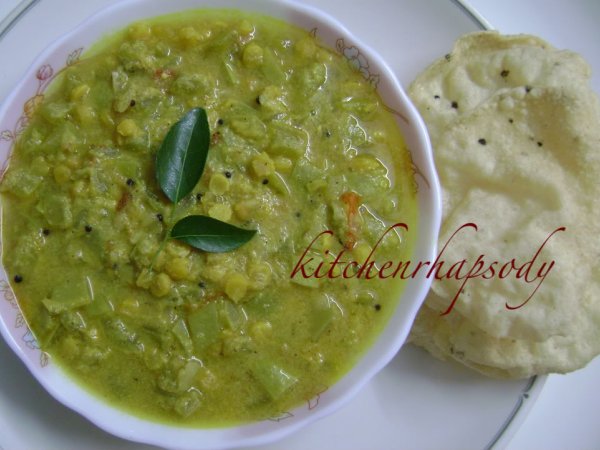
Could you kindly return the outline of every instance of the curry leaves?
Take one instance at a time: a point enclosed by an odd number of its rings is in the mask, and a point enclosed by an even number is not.
[[[157,153],[156,162],[156,174],[159,185],[166,196],[175,204],[191,192],[201,178],[207,158],[210,141],[210,131],[206,111],[201,108],[194,108],[189,112],[169,130]],[[206,216],[195,215],[186,217],[178,221],[168,233],[167,238],[178,239],[198,249],[209,252],[224,252],[236,249],[251,239],[257,230],[246,230]]]
[[[198,182],[203,172],[208,152],[210,140],[210,132],[206,112],[201,108],[194,108],[189,112],[169,130],[157,153],[156,162],[156,172],[158,181],[165,195],[175,204],[192,191]]]
[[[237,248],[250,240],[255,234],[257,230],[250,230],[242,229],[209,217],[198,215],[192,215],[184,218],[177,222],[171,231],[170,235],[171,237],[185,242],[194,247],[207,252],[226,252]]]

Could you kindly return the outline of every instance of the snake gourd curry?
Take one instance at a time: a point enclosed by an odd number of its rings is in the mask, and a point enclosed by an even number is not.
[[[186,426],[219,426],[274,417],[315,397],[347,372],[382,330],[401,294],[402,280],[358,280],[354,278],[289,277],[292,269],[314,238],[325,229],[334,232],[317,240],[310,250],[314,262],[328,262],[342,251],[362,262],[391,223],[402,222],[409,226],[409,233],[389,233],[377,248],[378,260],[409,259],[416,231],[416,191],[410,157],[393,114],[386,108],[375,89],[343,55],[324,47],[313,34],[271,18],[237,11],[202,10],[137,22],[97,44],[55,78],[15,146],[1,185],[3,209],[3,262],[24,315],[42,349],[77,381],[113,405],[149,419]],[[212,136],[204,174],[192,193],[173,208],[156,181],[155,155],[168,129],[193,107],[206,109]],[[201,214],[258,232],[251,241],[229,253],[206,253],[171,239],[158,251],[172,221],[190,214]]]

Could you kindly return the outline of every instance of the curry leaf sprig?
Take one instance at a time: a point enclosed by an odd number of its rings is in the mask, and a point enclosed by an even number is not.
[[[185,116],[172,126],[166,135],[156,155],[156,175],[160,186],[164,193],[175,205],[193,190],[203,173],[208,153],[210,141],[210,134],[207,116],[205,110],[201,108],[195,108],[188,112]]]
[[[206,162],[210,141],[210,133],[206,111],[201,108],[194,108],[170,128],[157,153],[156,160],[156,172],[157,180],[162,190],[171,202],[175,205],[192,191],[202,176]],[[167,233],[166,239],[176,239],[182,241],[195,248],[208,252],[225,252],[234,250],[250,240],[255,235],[256,230],[243,229],[207,216],[199,215],[192,215],[180,219]]]

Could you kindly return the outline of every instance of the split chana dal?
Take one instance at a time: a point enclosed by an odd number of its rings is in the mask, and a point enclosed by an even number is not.
[[[310,243],[325,229],[334,232],[317,241],[310,254],[315,262],[326,262],[344,250],[355,260],[364,260],[390,223],[406,222],[411,233],[390,233],[378,248],[378,259],[409,259],[416,230],[416,190],[410,158],[394,116],[384,106],[375,89],[343,56],[322,46],[312,34],[271,18],[230,11],[199,11],[138,22],[95,46],[55,78],[16,144],[1,185],[3,208],[3,260],[21,309],[42,350],[84,386],[117,407],[153,420],[190,426],[218,426],[275,417],[316,397],[339,379],[368,348],[389,319],[402,291],[402,280],[369,281],[290,276],[290,272]],[[155,176],[155,155],[170,127],[196,106],[205,109],[212,134],[204,173],[197,186],[175,208],[162,193]],[[198,213],[257,233],[250,241],[232,252],[205,253],[178,241],[164,239],[175,220]]]

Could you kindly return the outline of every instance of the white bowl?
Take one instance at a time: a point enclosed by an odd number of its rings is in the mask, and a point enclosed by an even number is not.
[[[209,8],[234,8],[271,15],[316,33],[322,42],[342,53],[356,64],[365,77],[375,84],[386,105],[398,113],[398,121],[412,155],[418,187],[419,220],[417,230],[418,236],[412,261],[432,261],[437,250],[436,246],[441,217],[440,187],[434,166],[431,148],[424,123],[392,72],[379,56],[361,42],[335,19],[314,8],[286,0],[126,0],[114,4],[92,16],[72,31],[50,45],[34,62],[20,83],[5,100],[0,109],[0,166],[5,168],[16,137],[27,124],[27,113],[59,70],[80,58],[82,52],[103,36],[139,19],[188,9]],[[106,431],[126,439],[174,449],[217,449],[264,444],[282,437],[336,410],[348,401],[379,371],[390,361],[405,341],[416,314],[429,289],[431,280],[423,276],[408,281],[398,306],[385,329],[353,369],[338,382],[306,405],[302,405],[277,420],[262,421],[229,428],[201,429],[179,428],[137,418],[104,403],[74,382],[39,349],[20,312],[4,270],[0,266],[0,291],[5,300],[0,302],[0,331],[9,345],[48,392],[66,406],[78,412]]]

